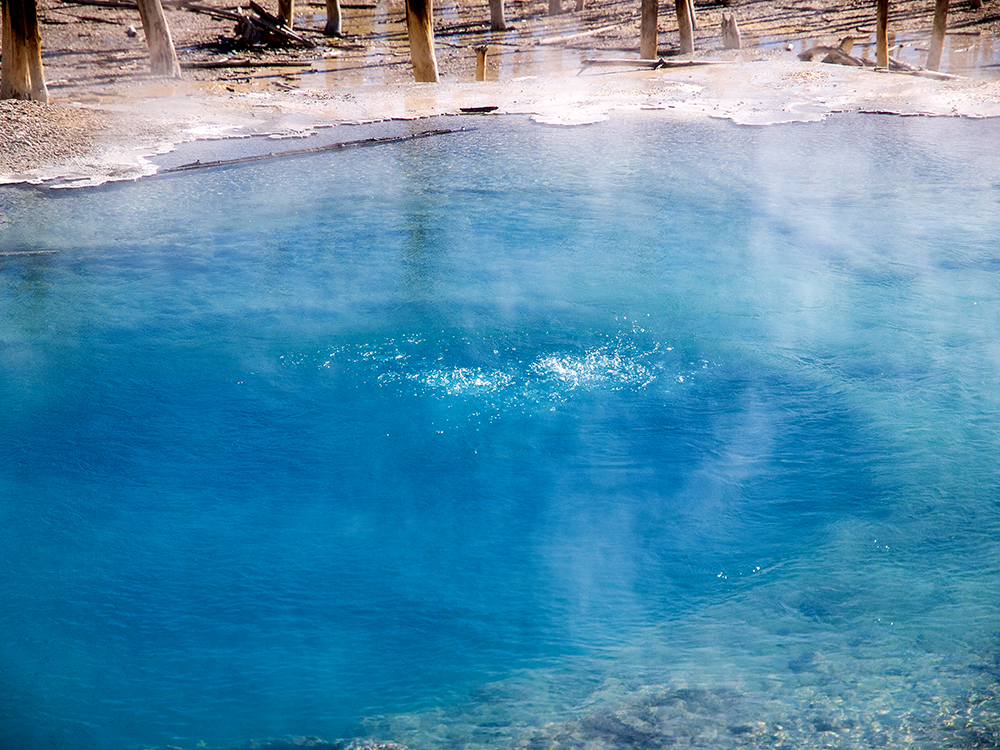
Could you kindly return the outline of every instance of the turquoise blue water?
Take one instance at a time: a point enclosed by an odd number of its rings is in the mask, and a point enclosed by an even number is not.
[[[266,738],[309,736],[398,740],[415,748],[996,747],[1000,658],[1000,170],[996,122],[847,116],[816,124],[749,129],[722,122],[677,124],[647,112],[581,128],[550,128],[519,119],[467,118],[473,131],[363,149],[161,177],[88,191],[0,191],[0,748],[231,747]],[[395,124],[400,134],[459,122]]]

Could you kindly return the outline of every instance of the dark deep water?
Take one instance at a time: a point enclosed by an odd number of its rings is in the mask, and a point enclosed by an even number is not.
[[[550,128],[515,119],[469,119],[477,131],[359,150],[164,177],[83,192],[0,191],[0,323],[0,747],[23,750],[244,744],[254,738],[308,735],[397,739],[418,750],[517,747],[996,747],[1000,729],[1000,275],[1000,123],[845,115],[822,124],[747,129],[726,123],[672,124],[645,112],[578,129]]]

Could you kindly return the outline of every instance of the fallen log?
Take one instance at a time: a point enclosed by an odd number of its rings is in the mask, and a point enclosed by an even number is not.
[[[462,23],[444,26],[436,26],[434,30],[436,36],[467,33],[481,33],[488,30],[489,24],[485,21],[474,21],[472,22]]]
[[[94,15],[88,15],[81,13],[74,13],[71,11],[52,11],[65,14],[77,21],[83,21],[118,26],[122,25],[120,18],[105,18]],[[57,25],[66,25],[74,21],[61,21],[54,24]],[[43,23],[49,24],[53,24],[52,20],[43,20]]]
[[[311,68],[311,62],[301,62],[273,61],[267,62],[244,59],[242,60],[198,61],[189,61],[180,63],[182,69],[219,69],[242,68]]]
[[[951,74],[941,73],[938,71],[908,64],[890,56],[888,59],[890,71],[906,73],[916,76],[930,78],[936,80],[948,80],[960,77]]]
[[[61,3],[66,4],[123,9],[134,10],[138,10],[138,3],[134,0],[60,0]],[[185,7],[189,4],[188,0],[161,0],[161,5],[165,8],[171,8],[176,9]]]
[[[798,54],[799,59],[810,63],[816,55],[824,54],[825,56],[821,62],[859,67],[877,68],[876,64],[870,60],[859,58],[849,54],[840,48],[824,46],[813,47]],[[887,55],[887,66],[879,69],[884,71],[906,73],[911,75],[939,80],[947,80],[956,78],[957,76],[941,73],[911,65]]]
[[[582,67],[601,66],[629,65],[656,69],[693,67],[700,66],[727,65],[734,64],[730,61],[708,60],[669,60],[661,57],[656,59],[629,58],[585,59],[580,62]]]
[[[67,4],[123,9],[138,10],[138,4],[133,0],[61,0],[62,3]]]
[[[378,6],[373,3],[345,3],[341,2],[339,6],[343,9],[362,10],[375,10]],[[320,1],[316,1],[305,3],[309,7],[326,7],[326,2],[324,0]]]
[[[840,48],[820,45],[808,49],[798,54],[799,59],[806,62],[811,62],[816,55],[824,54],[825,56],[822,62],[852,66],[857,67],[874,67],[874,63],[859,58],[852,55]]]
[[[601,27],[573,34],[542,38],[535,43],[539,46],[545,46],[573,40],[580,38],[596,35],[617,29],[621,24],[612,24],[610,25]]]
[[[161,170],[159,174],[175,173],[210,168],[237,165],[279,158],[308,155],[371,146],[405,142],[434,136],[474,131],[476,128],[458,128],[456,129],[440,129],[430,130],[415,134],[404,136],[370,138],[324,145],[315,147],[289,150],[236,158],[203,162],[199,161],[168,168]]]
[[[244,15],[227,10],[214,8],[194,3],[185,3],[183,8],[191,12],[207,15],[215,18],[239,21],[245,17]]]

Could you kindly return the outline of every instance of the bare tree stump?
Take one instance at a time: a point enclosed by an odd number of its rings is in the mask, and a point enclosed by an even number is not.
[[[137,4],[150,55],[151,71],[154,75],[177,78],[181,78],[181,71],[160,0],[138,0]]]
[[[508,29],[505,18],[505,9],[504,0],[489,0],[491,23],[490,27],[492,31],[504,31]]]
[[[586,0],[576,0],[575,9],[576,12],[581,12],[586,9]]]
[[[558,15],[563,12],[562,7],[561,0],[549,0],[549,15]]]
[[[292,29],[294,22],[294,0],[278,0],[278,17],[285,26]]]
[[[933,71],[938,71],[940,67],[944,41],[947,29],[947,16],[949,8],[949,0],[936,0],[932,37],[927,60],[926,69]]]
[[[640,48],[639,52],[642,59],[656,59],[657,55],[658,0],[641,0],[640,39]]]
[[[694,52],[693,27],[693,17],[691,0],[676,0],[675,4],[679,30],[680,40],[680,54],[689,54]]]
[[[409,42],[415,82],[438,82],[439,78],[434,46],[432,19],[433,11],[432,0],[406,0],[406,16]]]
[[[3,52],[0,76],[0,99],[10,98],[48,102],[48,95],[41,58],[41,42],[35,0],[0,0],[0,23],[2,30],[0,41]]]
[[[880,68],[888,68],[888,0],[877,0],[876,46],[876,65]]]
[[[486,59],[488,49],[487,45],[481,45],[474,48],[476,55],[476,81],[485,81]]]
[[[342,17],[340,0],[326,0],[327,20],[324,29],[324,35],[329,36],[339,37],[343,36],[342,29]]]
[[[735,14],[727,14],[723,12],[721,18],[721,28],[722,44],[724,49],[737,50],[741,49],[741,36],[736,19]]]

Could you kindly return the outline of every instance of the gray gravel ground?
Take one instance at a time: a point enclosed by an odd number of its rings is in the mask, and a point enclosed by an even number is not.
[[[141,116],[126,117],[116,112],[96,110],[65,104],[51,104],[14,100],[2,100],[0,104],[0,175],[16,175],[27,172],[40,166],[65,167],[84,169],[93,156],[109,145],[117,143],[153,144],[167,133],[166,127]]]

